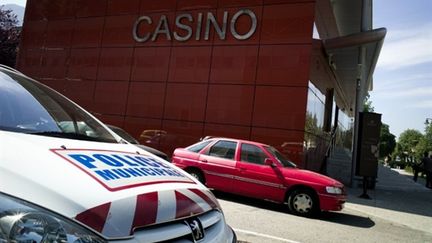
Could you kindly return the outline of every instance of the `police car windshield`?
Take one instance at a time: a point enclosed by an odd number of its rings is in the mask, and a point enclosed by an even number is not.
[[[0,70],[0,130],[26,133],[38,135],[60,137],[64,138],[85,140],[117,143],[115,137],[96,120],[94,119],[80,108],[56,92],[45,86],[39,83],[22,76],[6,70]]]

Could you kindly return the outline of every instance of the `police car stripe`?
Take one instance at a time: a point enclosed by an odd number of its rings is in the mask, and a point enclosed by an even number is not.
[[[190,190],[177,190],[181,193],[196,203],[203,211],[207,211],[211,209],[211,206],[202,198]]]
[[[87,210],[77,215],[75,218],[77,220],[97,231],[101,232],[105,224],[109,211],[111,203],[107,203],[102,205],[101,205]]]
[[[135,215],[133,223],[131,230],[132,231],[136,228],[147,225],[154,224],[156,221],[158,205],[158,193],[156,192],[151,192],[153,193],[149,193],[138,195],[137,198],[137,204],[135,210]]]
[[[173,191],[159,191],[158,194],[158,205],[156,223],[166,222],[175,219],[176,215],[176,204],[172,202],[176,202],[175,192]]]
[[[193,215],[203,213],[204,209],[200,207],[200,205],[182,193],[178,191],[175,192],[177,205],[176,214],[176,218],[182,218],[189,217]]]
[[[102,234],[109,237],[119,235],[129,235],[131,230],[132,225],[135,213],[135,210],[130,210],[136,208],[136,197],[130,197],[123,199],[114,201],[111,204],[108,216],[103,229]]]
[[[199,189],[184,189],[180,190],[171,190],[147,193],[119,200],[92,208],[77,215],[76,219],[108,237],[118,237],[128,235],[132,235],[134,230],[150,225],[169,222],[177,219],[189,217],[196,214],[200,214],[209,210],[219,208],[217,201],[212,194],[207,191]]]
[[[191,189],[189,190],[196,194],[204,200],[213,208],[218,208],[218,204],[216,200],[212,194],[210,192],[197,189]]]

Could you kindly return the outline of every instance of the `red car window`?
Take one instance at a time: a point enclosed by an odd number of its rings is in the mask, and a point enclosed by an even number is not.
[[[267,158],[267,156],[262,149],[257,146],[249,144],[242,144],[241,153],[241,161],[248,162],[256,164],[264,164],[265,158]]]
[[[235,151],[237,146],[237,142],[227,141],[221,140],[216,143],[209,149],[208,154],[210,156],[212,156],[222,158],[229,159],[233,160],[235,155]]]
[[[196,152],[197,153],[199,152],[210,143],[214,141],[210,140],[205,140],[207,141],[203,141],[188,147],[186,149],[192,152]]]

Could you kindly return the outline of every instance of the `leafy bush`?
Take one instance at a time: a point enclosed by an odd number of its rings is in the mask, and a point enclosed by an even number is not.
[[[393,160],[389,162],[389,166],[392,168],[396,168],[399,167],[400,169],[404,169],[407,165],[407,163],[405,161],[401,160],[395,161],[397,160]]]

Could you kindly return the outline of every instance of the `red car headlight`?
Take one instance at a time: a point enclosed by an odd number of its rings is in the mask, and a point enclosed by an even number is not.
[[[333,186],[326,186],[326,192],[330,194],[340,195],[344,193],[343,192],[342,188]]]

